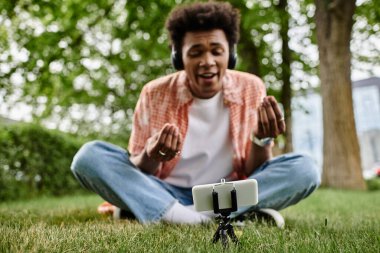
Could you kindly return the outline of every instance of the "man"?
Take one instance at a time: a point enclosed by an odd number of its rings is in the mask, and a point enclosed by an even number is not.
[[[190,208],[192,201],[191,189],[193,185],[220,182],[221,177],[230,180],[256,178],[259,186],[259,202],[257,206],[241,209],[234,215],[239,215],[252,210],[274,212],[296,203],[314,191],[320,183],[320,175],[315,165],[311,159],[302,155],[288,154],[272,158],[273,139],[285,131],[285,122],[275,98],[266,95],[265,86],[259,78],[253,75],[232,70],[236,61],[235,50],[239,35],[239,12],[228,3],[211,2],[193,4],[174,9],[167,20],[167,28],[171,37],[173,63],[178,72],[152,81],[144,86],[135,110],[132,133],[127,151],[111,144],[99,141],[91,142],[84,145],[73,159],[72,172],[85,187],[95,192],[120,210],[128,210],[142,223],[162,220],[174,223],[195,224],[210,221],[209,217]]]

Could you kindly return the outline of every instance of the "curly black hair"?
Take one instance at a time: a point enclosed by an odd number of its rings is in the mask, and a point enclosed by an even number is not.
[[[179,52],[186,32],[199,31],[205,31],[215,29],[222,29],[226,36],[231,49],[238,41],[239,37],[240,11],[231,6],[231,4],[224,2],[209,2],[205,3],[195,3],[178,7],[172,10],[166,22],[166,27],[169,32],[171,43]]]

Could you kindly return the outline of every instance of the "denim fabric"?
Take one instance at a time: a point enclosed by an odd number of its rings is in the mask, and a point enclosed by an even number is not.
[[[184,205],[193,205],[191,188],[182,188],[171,185],[154,176],[143,173],[129,161],[128,151],[112,144],[100,141],[92,141],[84,145],[75,156],[71,165],[71,169],[78,181],[86,188],[98,194],[107,201],[123,209],[131,211],[140,222],[144,223],[158,221],[169,208],[177,201]],[[269,208],[280,210],[296,203],[310,195],[320,185],[320,173],[312,159],[304,155],[298,154],[286,154],[267,161],[249,177],[257,180],[259,189],[259,202],[256,206],[241,208],[231,216],[233,217],[247,211],[263,208]]]

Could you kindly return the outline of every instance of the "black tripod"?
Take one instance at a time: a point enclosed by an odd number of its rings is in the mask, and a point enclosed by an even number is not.
[[[213,203],[214,213],[220,215],[216,218],[220,220],[219,225],[213,237],[213,243],[217,243],[220,238],[223,248],[229,247],[228,246],[228,235],[235,244],[239,242],[234,232],[233,226],[230,223],[230,216],[231,212],[237,211],[237,197],[235,187],[231,192],[231,200],[232,206],[231,208],[223,209],[219,209],[219,206],[218,193],[213,190],[212,196],[213,198]]]

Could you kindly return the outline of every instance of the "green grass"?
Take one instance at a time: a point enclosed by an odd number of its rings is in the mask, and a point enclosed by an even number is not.
[[[142,225],[134,221],[127,220],[121,221],[115,221],[108,217],[101,216],[96,213],[96,207],[102,200],[93,194],[58,198],[42,198],[25,201],[6,202],[0,204],[0,252],[177,252],[222,252],[221,243],[211,244],[211,238],[218,225],[214,224],[204,226],[184,226],[165,224]],[[227,252],[380,252],[380,191],[365,192],[343,191],[321,189],[299,204],[282,211],[286,221],[286,227],[283,231],[265,223],[248,222],[244,228],[234,227],[241,243],[238,247],[231,244]]]

